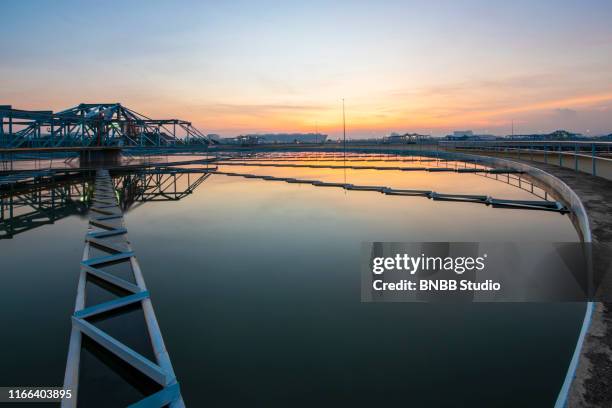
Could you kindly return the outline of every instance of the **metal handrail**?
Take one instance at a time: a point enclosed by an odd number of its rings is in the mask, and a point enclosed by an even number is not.
[[[520,154],[524,152],[533,155],[534,153],[543,154],[545,163],[549,164],[548,157],[549,154],[559,156],[558,165],[563,168],[563,156],[574,158],[574,171],[579,172],[579,158],[591,159],[591,167],[590,172],[585,172],[594,176],[598,175],[598,162],[608,163],[612,163],[612,157],[603,157],[601,153],[610,153],[612,148],[612,142],[578,141],[440,141],[440,146],[447,148],[468,150],[473,149],[488,151],[493,151],[499,154],[510,152],[516,152],[520,160]],[[607,150],[597,150],[603,146]],[[590,149],[583,149],[586,145]],[[573,146],[573,150],[566,149]],[[584,154],[587,150],[591,154]]]

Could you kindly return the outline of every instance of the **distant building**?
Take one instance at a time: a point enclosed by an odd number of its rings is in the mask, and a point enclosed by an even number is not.
[[[476,134],[474,135],[473,136],[474,140],[489,141],[497,140],[498,138],[499,137],[491,134]]]
[[[420,140],[430,138],[430,135],[424,135],[416,133],[404,133],[406,134],[391,133],[388,137],[383,137],[382,144],[413,144]]]
[[[237,144],[239,144],[243,146],[251,146],[261,144],[263,144],[263,139],[255,135],[242,135],[235,138]]]
[[[479,141],[496,140],[497,136],[490,134],[475,134],[470,130],[466,130],[464,131],[454,131],[452,135],[447,135],[446,138],[447,140],[468,141]]]
[[[210,139],[219,142],[221,140],[221,136],[217,134],[209,134],[205,135]]]
[[[249,144],[312,144],[325,143],[328,136],[324,134],[316,133],[310,133],[304,134],[298,133],[284,134],[251,134],[243,135],[233,138],[223,139],[223,143],[236,144],[245,144],[245,142]]]
[[[585,136],[579,133],[575,133],[564,130],[557,130],[548,134],[531,134],[515,135],[511,137],[514,140],[553,140],[557,141],[568,140],[582,140],[587,139]]]
[[[474,136],[473,131],[469,130],[464,130],[466,131],[454,131],[452,136],[456,138],[468,138]]]

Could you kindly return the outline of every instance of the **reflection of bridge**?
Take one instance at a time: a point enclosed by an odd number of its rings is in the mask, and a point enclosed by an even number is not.
[[[87,204],[91,190],[89,186],[88,177],[80,175],[65,181],[50,181],[44,184],[36,182],[8,190],[0,190],[0,239],[11,238],[15,235],[48,224],[52,224],[56,221],[72,215],[84,215],[87,211]]]
[[[92,175],[88,172],[72,172],[72,174],[30,178],[20,183],[0,186],[0,239],[5,239],[73,215],[83,216],[87,213],[92,192]],[[207,169],[177,169],[164,167],[159,168],[135,170],[131,172],[125,171],[114,176],[113,181],[123,211],[131,208],[137,203],[141,204],[148,201],[177,201],[191,194],[210,174]]]
[[[119,198],[119,204],[122,210],[125,211],[134,206],[135,202],[140,204],[151,201],[178,201],[193,193],[198,186],[210,176],[209,170],[156,168],[133,172],[114,178],[113,182]],[[185,187],[182,186],[184,181]]]

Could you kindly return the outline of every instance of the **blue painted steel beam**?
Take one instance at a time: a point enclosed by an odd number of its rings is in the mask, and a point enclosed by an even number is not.
[[[171,378],[156,364],[112,337],[85,320],[73,316],[72,321],[77,326],[80,331],[105,348],[156,382],[161,385],[167,385]]]
[[[75,312],[74,315],[75,317],[84,319],[98,314],[123,307],[140,301],[144,299],[149,297],[149,291],[142,291],[131,295],[125,296],[106,302],[89,307]]]

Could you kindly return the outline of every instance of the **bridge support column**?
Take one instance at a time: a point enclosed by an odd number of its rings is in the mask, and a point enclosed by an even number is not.
[[[113,166],[120,165],[121,157],[121,150],[118,148],[109,148],[107,149],[97,149],[85,150],[81,151],[79,155],[80,163],[80,167],[90,167]]]

